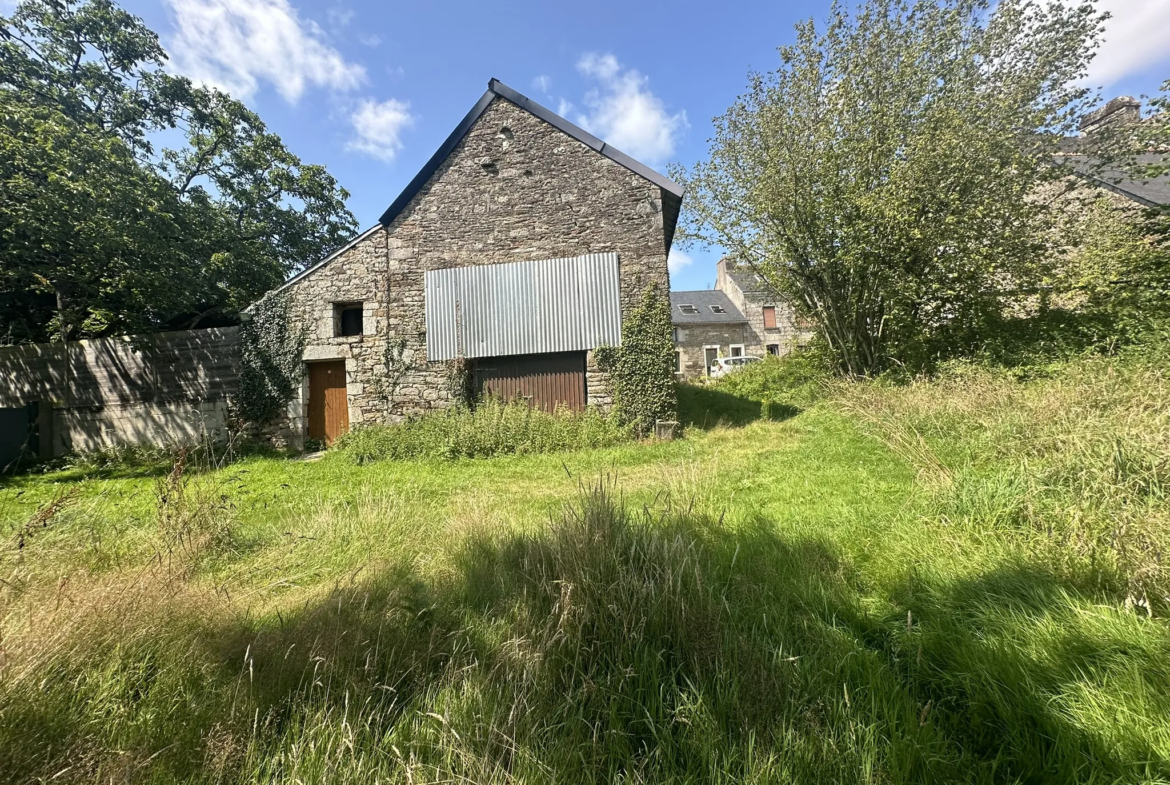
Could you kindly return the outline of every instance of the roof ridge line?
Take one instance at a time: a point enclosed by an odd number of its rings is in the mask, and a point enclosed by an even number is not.
[[[610,145],[535,101],[509,87],[494,77],[489,80],[487,90],[379,219],[379,224],[388,225],[396,218],[439,168],[487,108],[495,97],[502,98],[535,116],[606,157],[681,199],[685,190],[682,186]]]

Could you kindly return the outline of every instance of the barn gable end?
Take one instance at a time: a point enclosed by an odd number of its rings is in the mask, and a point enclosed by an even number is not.
[[[622,312],[632,308],[652,283],[666,296],[670,284],[666,263],[682,193],[678,186],[492,79],[488,91],[372,229],[334,255],[288,282],[293,318],[309,331],[305,363],[344,361],[349,425],[390,421],[451,405],[450,362],[427,357],[426,274],[452,268],[527,262],[552,262],[603,254],[618,258],[618,298]],[[309,434],[309,367],[302,392],[273,431],[279,441],[296,445]],[[582,399],[589,405],[610,406],[610,388],[587,349],[582,351]],[[491,314],[491,302],[479,303],[481,314]],[[360,311],[360,334],[354,334]]]

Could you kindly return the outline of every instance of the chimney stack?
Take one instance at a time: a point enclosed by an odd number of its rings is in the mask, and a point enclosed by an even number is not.
[[[1082,135],[1088,135],[1108,126],[1116,126],[1139,122],[1141,118],[1141,102],[1130,96],[1121,96],[1111,100],[1102,107],[1084,116],[1080,122],[1079,129]]]

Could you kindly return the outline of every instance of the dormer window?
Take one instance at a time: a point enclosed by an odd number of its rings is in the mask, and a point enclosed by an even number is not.
[[[710,308],[713,314],[725,314],[726,312],[725,307],[718,305],[710,305]]]
[[[688,315],[695,315],[699,313],[698,307],[692,304],[679,304],[679,309],[681,313]]]

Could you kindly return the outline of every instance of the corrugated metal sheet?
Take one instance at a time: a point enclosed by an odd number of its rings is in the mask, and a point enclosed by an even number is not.
[[[587,350],[604,344],[619,345],[621,340],[621,317],[617,253],[606,253],[559,259],[463,267],[431,271],[425,274],[426,322],[428,359],[434,361],[463,357],[472,358]]]

